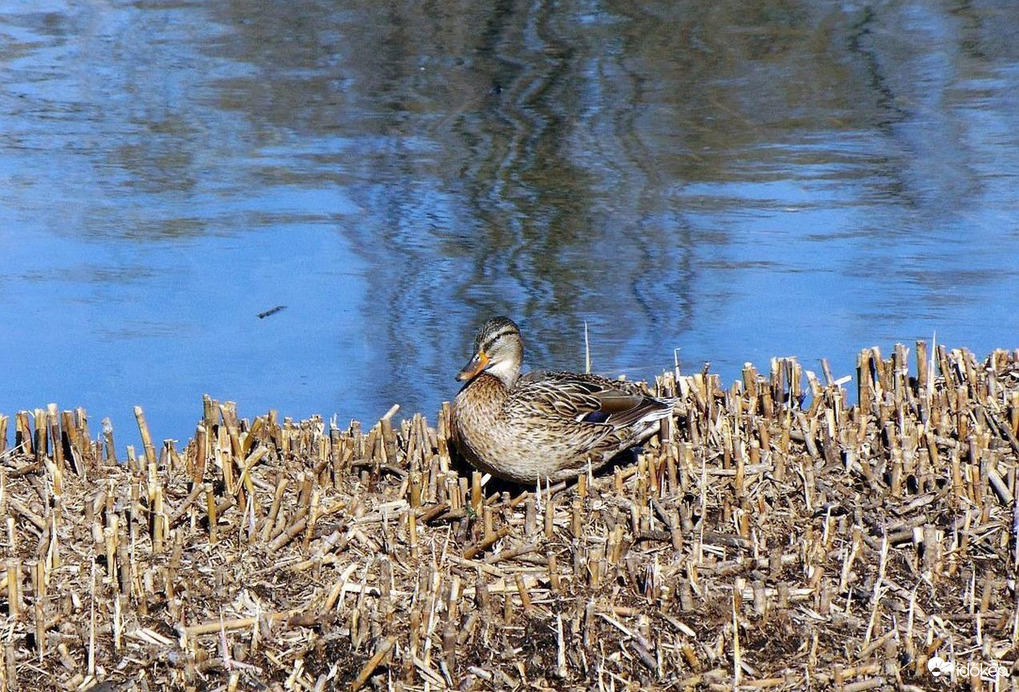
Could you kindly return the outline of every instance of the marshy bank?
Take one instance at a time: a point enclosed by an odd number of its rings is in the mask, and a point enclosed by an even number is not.
[[[955,662],[957,686],[1011,686],[1017,673],[1019,532],[1019,351],[997,351],[986,357],[917,342],[913,351],[898,345],[887,360],[876,348],[861,351],[855,382],[835,381],[825,365],[817,376],[792,359],[774,359],[767,374],[747,366],[740,381],[724,387],[716,375],[665,373],[649,386],[660,395],[681,397],[682,407],[638,457],[575,483],[538,489],[496,484],[460,466],[448,437],[448,406],[432,425],[420,413],[397,424],[391,414],[370,427],[264,416],[244,421],[233,404],[205,400],[203,419],[189,442],[155,444],[138,408],[143,447],[122,452],[81,410],[40,409],[0,419],[0,509],[6,521],[0,541],[0,623],[3,627],[2,689],[222,690],[291,689],[824,689],[931,688],[931,659]],[[965,678],[965,664],[980,664],[997,682]]]

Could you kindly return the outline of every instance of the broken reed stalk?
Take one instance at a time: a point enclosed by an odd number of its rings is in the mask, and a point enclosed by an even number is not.
[[[144,414],[142,407],[134,406],[134,413],[139,429],[143,445],[146,461],[149,466],[154,468],[157,463],[155,451],[152,440]]]

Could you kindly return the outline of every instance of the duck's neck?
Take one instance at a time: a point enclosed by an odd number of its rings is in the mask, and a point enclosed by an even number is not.
[[[497,378],[507,389],[512,389],[518,379],[520,372],[520,363],[512,360],[497,362],[486,369],[485,373]]]

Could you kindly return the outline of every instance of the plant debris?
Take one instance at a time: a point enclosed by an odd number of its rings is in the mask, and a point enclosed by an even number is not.
[[[1003,688],[1018,674],[1019,608],[1016,579],[1019,562],[1019,352],[996,351],[981,362],[971,352],[917,344],[913,374],[901,344],[886,360],[875,347],[860,353],[854,405],[842,381],[834,381],[825,362],[820,378],[791,359],[774,359],[766,376],[746,365],[742,379],[724,390],[716,374],[665,372],[650,389],[683,402],[641,452],[573,483],[531,488],[502,484],[462,465],[449,438],[448,404],[432,427],[420,413],[394,424],[395,408],[366,432],[355,422],[344,430],[319,418],[279,421],[276,412],[242,421],[234,404],[207,399],[195,435],[181,450],[173,440],[154,446],[141,408],[135,409],[144,447],[117,459],[109,423],[93,439],[86,413],[49,407],[0,417],[0,622],[3,626],[2,690],[661,689],[938,689]],[[932,671],[940,660],[955,664],[937,684]]]

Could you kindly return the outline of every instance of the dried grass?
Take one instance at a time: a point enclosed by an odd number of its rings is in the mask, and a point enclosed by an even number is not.
[[[181,690],[472,689],[917,689],[1008,688],[1016,678],[934,680],[926,666],[930,657],[1000,665],[1016,674],[1019,459],[1019,352],[996,352],[981,363],[968,351],[939,348],[928,362],[926,343],[917,343],[916,375],[910,376],[903,346],[886,361],[875,348],[860,353],[857,405],[849,406],[843,384],[805,372],[792,359],[776,359],[765,378],[747,366],[742,380],[723,392],[715,375],[665,373],[653,387],[685,403],[640,456],[592,479],[536,492],[487,482],[451,457],[447,406],[434,429],[419,414],[394,426],[391,413],[364,434],[356,423],[344,431],[319,419],[279,422],[273,414],[241,422],[232,404],[206,400],[204,419],[185,448],[152,445],[140,408],[143,450],[116,464],[110,430],[93,441],[84,411],[39,410],[14,416],[14,446],[0,454],[0,509],[4,518],[0,588],[4,656],[0,676],[2,690],[67,689]],[[9,419],[0,415],[0,439],[6,444]]]

